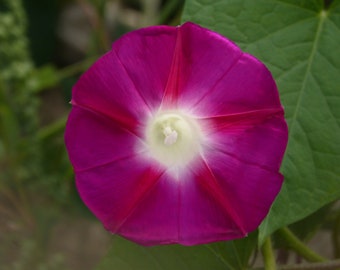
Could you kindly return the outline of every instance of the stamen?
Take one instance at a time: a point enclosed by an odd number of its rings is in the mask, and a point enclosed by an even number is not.
[[[169,126],[168,126],[163,129],[163,134],[165,135],[164,142],[165,145],[171,145],[175,143],[176,143],[178,135],[178,133]]]

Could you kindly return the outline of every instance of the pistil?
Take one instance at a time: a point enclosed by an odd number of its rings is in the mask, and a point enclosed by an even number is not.
[[[177,131],[172,129],[170,126],[166,126],[163,130],[163,134],[165,135],[164,142],[165,145],[172,145],[177,142],[178,135]]]

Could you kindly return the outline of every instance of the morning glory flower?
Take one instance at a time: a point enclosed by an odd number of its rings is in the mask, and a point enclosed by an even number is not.
[[[276,85],[268,69],[256,58],[240,50],[235,44],[219,34],[192,23],[186,23],[178,27],[164,26],[154,26],[134,31],[123,36],[113,44],[112,49],[103,56],[87,71],[83,74],[73,89],[71,102],[73,106],[67,123],[65,137],[68,153],[75,172],[77,188],[82,199],[87,206],[109,231],[143,245],[169,244],[176,243],[191,245],[241,238],[257,228],[268,212],[282,185],[283,176],[278,172],[287,143],[287,128]]]

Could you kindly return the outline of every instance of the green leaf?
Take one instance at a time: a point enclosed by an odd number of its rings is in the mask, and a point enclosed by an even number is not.
[[[244,50],[254,55],[265,63],[272,72],[278,85],[282,102],[285,108],[285,114],[289,127],[289,143],[281,169],[285,177],[285,181],[282,189],[269,214],[260,227],[259,238],[260,244],[270,234],[277,229],[301,219],[315,211],[324,205],[340,197],[340,62],[340,1],[336,0],[326,7],[323,0],[221,0],[217,1],[209,0],[187,0],[183,14],[183,21],[193,21],[218,32],[233,40]]]
[[[246,238],[234,241],[216,243],[208,245],[201,245],[189,247],[177,245],[173,245],[149,247],[143,247],[122,238],[116,237],[114,238],[112,246],[107,255],[95,270],[112,270],[110,269],[121,270],[185,270],[189,269],[202,270],[214,269],[215,270],[237,270],[248,269],[247,263],[256,244],[256,234],[252,234]]]

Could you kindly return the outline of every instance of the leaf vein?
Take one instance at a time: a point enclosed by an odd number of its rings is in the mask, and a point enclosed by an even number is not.
[[[324,17],[321,17],[316,31],[314,40],[315,40],[314,44],[313,44],[310,56],[308,60],[308,64],[306,70],[305,75],[302,82],[302,86],[298,97],[294,113],[293,112],[292,122],[291,126],[289,130],[289,134],[293,129],[294,131],[294,126],[297,121],[298,114],[301,104],[303,95],[306,90],[306,87],[308,79],[308,75],[311,74],[312,63],[313,63],[317,50],[318,45],[323,27],[324,21],[325,21]]]

